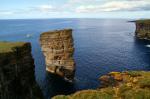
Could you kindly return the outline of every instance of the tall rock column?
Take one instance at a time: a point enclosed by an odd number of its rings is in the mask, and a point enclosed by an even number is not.
[[[68,80],[72,81],[74,77],[75,71],[75,63],[73,57],[74,52],[72,32],[72,29],[65,29],[63,30],[58,30],[46,32],[42,33],[40,37],[40,41],[43,53],[44,53],[46,65],[46,70],[52,73],[57,74],[63,77],[67,80]]]
[[[30,43],[18,42],[0,42],[0,99],[43,99],[43,96],[41,91],[40,88],[36,82],[34,74],[34,61],[31,54],[31,47]]]

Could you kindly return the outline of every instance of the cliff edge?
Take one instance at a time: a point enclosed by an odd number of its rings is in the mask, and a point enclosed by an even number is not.
[[[71,95],[66,95],[68,96],[63,95],[59,95],[52,98],[53,99],[150,99],[150,72],[148,71],[128,71],[124,72],[112,72],[99,78],[101,81],[101,87],[95,90],[87,90],[79,91]]]
[[[31,54],[31,47],[30,43],[20,42],[0,42],[0,99],[43,99],[42,93],[40,89],[35,80],[34,73],[34,61]]]
[[[150,19],[146,20],[137,20],[136,23],[136,31],[135,32],[137,37],[141,39],[146,39],[150,40]]]
[[[74,52],[72,32],[72,29],[65,29],[63,30],[58,30],[46,32],[42,33],[40,37],[40,41],[43,53],[44,53],[46,65],[46,70],[49,72],[59,75],[67,80],[72,81],[74,79],[75,69],[75,63],[73,57]]]

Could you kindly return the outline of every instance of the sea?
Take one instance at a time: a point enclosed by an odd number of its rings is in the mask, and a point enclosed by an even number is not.
[[[146,71],[150,70],[150,41],[137,39],[135,36],[135,22],[128,22],[133,20],[129,19],[92,19],[84,18],[80,19],[68,18],[63,19],[16,19],[0,20],[0,41],[21,41],[30,42],[32,45],[32,54],[34,59],[35,67],[35,76],[36,80],[40,87],[45,97],[45,99],[49,99],[55,95],[66,94],[70,94],[76,92],[74,91],[89,89],[97,89],[100,85],[99,77],[108,73],[112,71],[147,70]],[[75,51],[74,54],[74,58],[76,63],[76,67],[75,80],[72,84],[65,81],[61,78],[59,76],[48,73],[45,70],[45,63],[43,54],[40,47],[39,38],[41,33],[46,31],[50,31],[62,29],[67,29],[65,28],[69,28],[73,29],[73,35]]]

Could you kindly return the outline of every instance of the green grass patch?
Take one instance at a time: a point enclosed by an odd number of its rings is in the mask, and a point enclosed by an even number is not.
[[[128,71],[128,74],[132,77],[134,77],[141,76],[141,72],[137,71]]]
[[[130,90],[123,93],[121,93],[121,99],[150,99],[150,90],[148,89],[138,89],[134,90]]]
[[[84,90],[86,91],[81,91],[69,96],[65,96],[61,95],[51,98],[53,99],[113,99],[113,94],[108,94],[108,93],[95,90]]]
[[[142,79],[138,82],[141,88],[142,86],[142,88],[149,87],[150,89],[150,78],[144,78]]]
[[[150,24],[150,19],[147,19],[143,20],[139,20],[135,21],[138,23],[149,24]]]
[[[20,47],[24,45],[26,43],[24,42],[0,42],[0,53],[9,52],[13,51],[13,48],[18,47]]]

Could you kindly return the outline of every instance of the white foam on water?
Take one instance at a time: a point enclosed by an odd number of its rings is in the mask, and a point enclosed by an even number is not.
[[[30,38],[34,35],[32,34],[27,34],[26,37],[28,38]]]
[[[146,45],[146,47],[150,47],[150,45]]]

